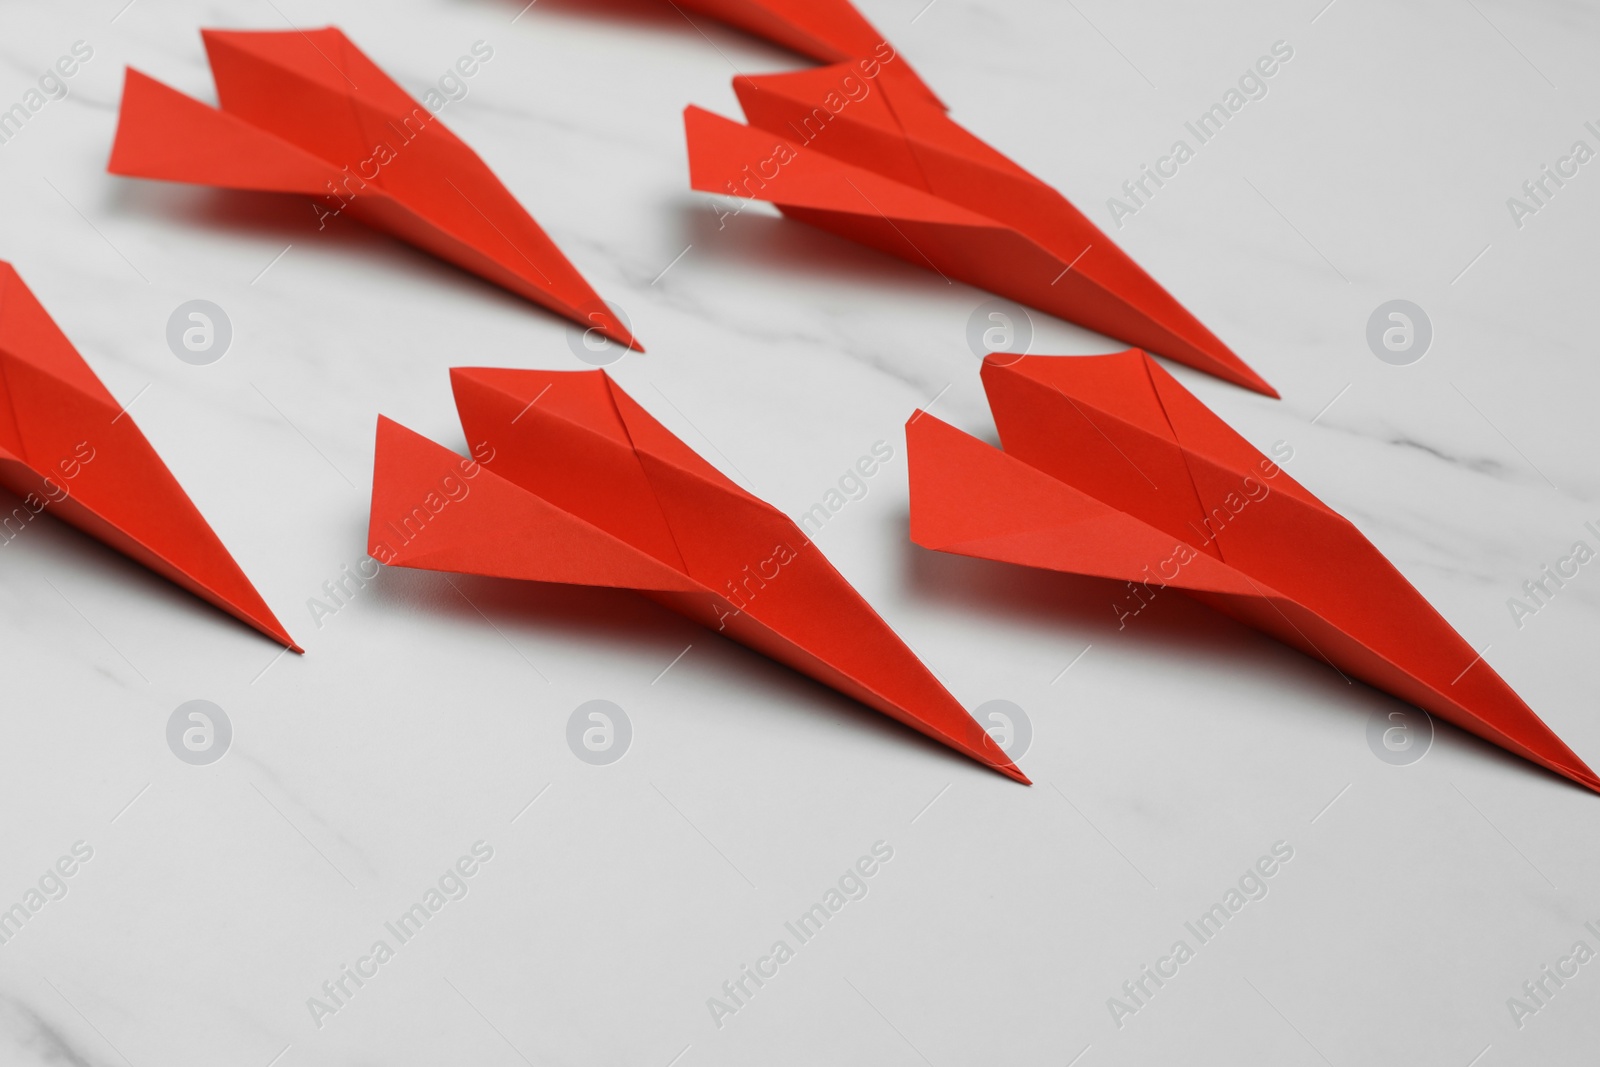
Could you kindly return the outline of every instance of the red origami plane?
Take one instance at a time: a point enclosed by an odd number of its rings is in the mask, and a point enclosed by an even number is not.
[[[108,169],[116,174],[247,190],[303,194],[315,198],[319,225],[344,212],[627,346],[643,350],[557,247],[476,154],[425,107],[410,97],[336,28],[301,31],[202,31],[222,107],[213,109],[131,68],[127,72],[119,124]]]
[[[385,418],[378,423],[369,552],[389,565],[535,581],[634,589],[686,617],[763,653],[1016,780],[1028,780],[790,519],[729,481],[647,413],[603,371],[566,372],[456,368],[451,377],[462,425],[481,466]]]
[[[1091,357],[1027,357],[1009,367],[987,360],[982,375],[1004,452],[923,413],[908,422],[912,540],[931,549],[1070,573],[1127,581],[1140,604],[1170,585],[1213,608],[1533,762],[1600,792],[1600,779],[1557,737],[1357,529],[1243,440],[1144,352]]]
[[[0,548],[11,541],[41,514],[52,513],[293,650],[300,651],[124,409],[106,389],[8,262],[0,262],[0,483],[23,501],[0,519]]]
[[[1276,392],[1059,193],[957,125],[897,60],[870,57],[798,72],[735,78],[734,87],[750,124],[745,126],[691,105],[685,112],[692,187],[700,191],[773,202],[783,214],[1100,332],[1273,397]]]

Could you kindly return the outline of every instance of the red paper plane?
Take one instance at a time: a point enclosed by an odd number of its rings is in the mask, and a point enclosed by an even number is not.
[[[603,371],[568,372],[459,368],[451,372],[457,406],[475,460],[463,458],[388,419],[379,419],[369,540],[372,557],[388,565],[546,582],[634,589],[684,616],[801,672],[1002,773],[1025,783],[1026,777],[788,517],[732,483],[648,414]]]
[[[0,548],[9,543],[41,514],[53,514],[295,651],[300,651],[135,424],[77,352],[9,263],[0,262],[0,484],[22,499],[22,504],[0,518]]]
[[[202,31],[222,107],[215,110],[131,68],[127,72],[119,124],[108,170],[116,174],[246,190],[293,193],[314,197],[319,228],[344,212],[627,346],[643,350],[558,248],[476,154],[424,106],[410,97],[336,28],[301,31]]]
[[[734,87],[750,124],[745,126],[692,106],[685,111],[692,187],[700,191],[770,201],[787,216],[1050,313],[1275,398],[1276,392],[1059,193],[963,129],[915,82],[897,74],[897,62],[873,59],[795,72],[734,79]]]
[[[1358,530],[1235,433],[1146,354],[1133,350],[1097,357],[1028,357],[1009,367],[987,360],[982,375],[1004,452],[920,412],[907,426],[913,541],[946,552],[1128,582],[1138,605],[1169,585],[1244,623],[1552,771],[1600,792],[1600,780],[1538,717]]]

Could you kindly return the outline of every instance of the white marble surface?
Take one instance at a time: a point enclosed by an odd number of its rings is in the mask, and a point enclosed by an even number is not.
[[[8,1065],[711,1064],[1574,1064],[1594,1061],[1600,963],[1590,963],[1519,1029],[1505,1003],[1600,921],[1600,800],[1445,726],[1423,761],[1394,768],[1368,750],[1367,721],[1400,705],[1172,595],[1117,633],[1113,587],[930,555],[908,545],[901,424],[915,405],[992,436],[964,326],[985,295],[750,208],[723,228],[687,183],[680,111],[690,101],[736,115],[730,76],[799,65],[797,58],[646,2],[448,0],[135,0],[0,4],[0,107],[80,38],[95,57],[0,153],[0,245],[163,455],[308,654],[297,659],[60,524],[38,524],[0,553],[0,647],[6,668],[0,788],[0,907],[19,900],[79,840],[94,855],[0,952],[0,1060]],[[1565,0],[1157,4],[865,0],[864,7],[967,125],[1107,221],[1104,202],[1279,39],[1296,52],[1269,87],[1117,237],[1284,395],[1275,403],[1179,368],[1183,380],[1258,445],[1293,444],[1292,474],[1354,519],[1583,758],[1600,762],[1600,572],[1585,571],[1519,630],[1505,601],[1599,518],[1593,256],[1600,178],[1592,163],[1519,231],[1504,201],[1600,118],[1600,14]],[[1006,697],[1032,717],[1031,790],[985,772],[815,685],[630,596],[388,573],[319,628],[306,602],[362,552],[376,413],[460,445],[445,372],[454,363],[576,368],[564,322],[353,224],[318,233],[304,203],[118,180],[104,173],[125,64],[210,99],[198,26],[275,27],[335,24],[418,94],[480,39],[496,53],[443,119],[478,149],[650,347],[613,368],[624,387],[710,459],[792,514],[809,506],[879,438],[898,456],[821,535],[822,546],[969,706]],[[895,853],[854,901],[719,1030],[705,1005],[877,840]],[[1269,888],[1119,1029],[1106,1004],[1278,840],[1295,850]],[[306,1003],[478,840],[495,850],[454,900],[319,1029]],[[1431,353],[1409,368],[1380,364],[1362,339],[1369,312],[1395,296],[1422,304],[1438,333]],[[626,757],[605,769],[579,763],[563,741],[568,713],[593,697],[626,707],[637,733]],[[221,363],[189,367],[166,350],[166,316],[196,296],[225,307],[237,338]],[[207,768],[180,763],[163,738],[173,708],[198,697],[226,708],[236,732],[228,754]],[[1105,351],[1112,343],[1038,315],[1036,352]]]

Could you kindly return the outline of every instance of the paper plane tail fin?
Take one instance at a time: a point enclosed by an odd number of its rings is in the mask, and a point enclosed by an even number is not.
[[[381,415],[378,421],[372,504],[369,525],[369,553],[381,563],[410,568],[579,585],[680,592],[702,588],[661,562],[586,521]]]
[[[1199,592],[1246,594],[1253,591],[1247,581],[1230,567],[1153,526],[1113,507],[919,410],[906,425],[911,505],[911,539],[929,549],[1068,573]]]
[[[119,120],[108,169],[118,175],[256,191],[326,195],[338,169],[289,143],[238,118],[193,99],[130,67],[126,76]]]

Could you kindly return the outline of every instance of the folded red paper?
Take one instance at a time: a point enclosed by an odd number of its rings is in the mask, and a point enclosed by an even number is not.
[[[911,535],[915,543],[946,552],[1134,583],[1141,604],[1166,586],[1177,589],[1244,623],[1552,771],[1600,792],[1600,781],[1359,531],[1235,433],[1146,354],[1134,350],[1098,357],[1028,357],[1008,367],[991,358],[982,369],[1003,452],[921,412],[907,426],[911,489]]]
[[[22,499],[21,506],[0,517],[0,548],[16,537],[41,514],[55,515],[297,652],[301,651],[283,628],[125,410],[97,378],[9,263],[0,262],[0,484]]]
[[[675,0],[681,7],[711,17],[819,62],[832,63],[893,54],[886,40],[848,0]],[[920,91],[937,105],[938,101],[931,91],[917,79],[903,59],[897,59],[899,74],[914,80]]]
[[[292,193],[314,197],[319,227],[344,212],[625,345],[640,349],[630,333],[477,154],[444,126],[434,113],[409,96],[335,28],[302,31],[202,31],[221,106],[213,109],[131,68],[127,72],[118,129],[108,169],[116,174],[245,190]]]
[[[680,0],[681,5],[689,10],[712,17],[816,60],[830,62],[870,54],[884,39],[848,0]]]
[[[635,589],[681,615],[769,656],[1012,778],[1027,782],[1021,772],[789,518],[731,482],[647,413],[603,371],[568,372],[461,368],[451,371],[456,403],[474,458],[463,458],[385,418],[378,422],[369,552],[387,565],[535,581]]]
[[[773,202],[784,215],[1034,307],[1275,398],[1276,392],[1062,195],[956,124],[888,49],[847,62],[798,72],[735,78],[734,87],[749,122],[748,127],[693,106],[685,111],[692,187],[700,191]]]

